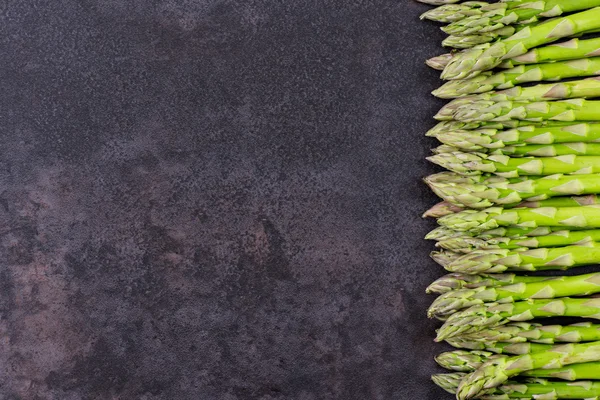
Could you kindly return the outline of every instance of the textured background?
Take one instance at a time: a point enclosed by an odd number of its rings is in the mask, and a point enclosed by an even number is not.
[[[0,2],[0,399],[227,399],[416,399],[448,399],[427,380],[435,368],[432,356],[444,347],[431,343],[437,323],[424,318],[430,299],[424,293],[425,286],[443,271],[427,257],[432,245],[421,238],[433,225],[419,217],[435,200],[419,179],[435,169],[424,160],[433,142],[423,136],[440,104],[427,94],[438,84],[436,73],[424,66],[423,60],[440,52],[441,34],[433,24],[418,21],[418,15],[429,7],[407,0],[29,0]]]

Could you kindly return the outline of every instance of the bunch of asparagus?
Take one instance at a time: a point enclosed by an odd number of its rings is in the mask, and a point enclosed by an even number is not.
[[[588,35],[600,31],[600,0],[503,0],[497,2],[446,0],[419,0],[437,7],[423,13],[422,18],[444,23],[442,30],[450,35],[442,44],[459,49],[428,60],[427,65],[440,70],[445,83],[432,94],[451,101],[434,116],[440,122],[426,134],[442,142],[428,159],[447,170],[425,178],[425,183],[443,200],[423,215],[437,219],[439,226],[427,235],[439,247],[431,256],[449,273],[428,286],[427,292],[438,295],[428,310],[429,316],[444,321],[435,338],[458,349],[441,354],[435,360],[451,372],[433,376],[434,382],[460,399],[585,399],[600,397],[600,272],[542,275],[537,271],[562,271],[600,263],[600,99],[600,64],[600,39]],[[582,320],[572,325],[543,325],[544,317],[574,317]]]

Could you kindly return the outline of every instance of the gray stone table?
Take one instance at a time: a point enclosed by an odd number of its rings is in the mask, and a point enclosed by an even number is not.
[[[432,245],[421,238],[433,225],[419,215],[436,200],[419,180],[436,169],[424,160],[434,142],[423,135],[441,104],[427,94],[439,84],[437,74],[423,65],[423,60],[440,52],[441,33],[435,25],[417,20],[427,6],[407,0],[3,0],[0,5],[0,398],[9,400],[146,399],[238,400],[255,399],[426,400],[451,399],[428,381],[436,368],[431,357],[444,348],[432,342],[437,323],[424,318],[430,299],[423,290],[442,270],[427,257]]]

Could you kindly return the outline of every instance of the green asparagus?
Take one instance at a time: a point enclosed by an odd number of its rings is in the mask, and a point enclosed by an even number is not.
[[[561,368],[551,369],[539,369],[522,372],[521,376],[535,378],[549,378],[560,379],[565,381],[588,380],[600,380],[600,362],[591,362],[587,363],[573,364]],[[433,375],[432,380],[439,386],[450,393],[455,395],[461,380],[467,376],[467,372],[472,372],[471,370],[466,372],[457,372]],[[552,384],[561,382],[552,381]],[[502,385],[499,390],[502,391]],[[526,382],[521,384],[529,384]],[[485,399],[487,397],[481,397]]]
[[[583,230],[579,231],[563,231],[553,232],[549,235],[537,237],[522,237],[517,239],[503,238],[480,239],[468,236],[456,237],[440,241],[436,243],[437,247],[457,253],[469,253],[478,250],[508,249],[512,250],[526,248],[532,249],[543,247],[545,248],[575,245],[588,245],[593,242],[600,242],[600,230]]]
[[[600,341],[600,324],[593,324],[590,322],[583,322],[566,326],[558,325],[545,325],[523,322],[514,322],[508,324],[481,330],[471,334],[466,334],[456,338],[472,342],[477,341],[487,343],[500,342],[519,343],[528,341],[542,344],[569,343],[596,341]]]
[[[558,143],[567,143],[580,142],[591,143],[600,141],[600,123],[581,123],[574,125],[552,126],[524,126],[507,130],[489,128],[472,130],[436,131],[435,136],[438,140],[445,144],[470,151],[501,149],[508,146],[528,144],[533,145],[546,145]]]
[[[509,178],[523,176],[546,176],[560,174],[591,174],[600,173],[600,156],[578,156],[573,154],[551,157],[511,157],[504,155],[499,155],[480,153],[451,152],[432,155],[427,160],[459,174],[470,174],[493,173],[500,176]],[[583,194],[587,192],[575,192],[567,191],[563,194]]]
[[[533,157],[537,156],[546,157],[552,156],[573,155],[600,156],[600,143],[594,143],[575,142],[571,143],[546,145],[522,145],[508,146],[497,149],[487,149],[482,152],[493,155],[502,155],[514,157]],[[462,152],[462,149],[447,145],[442,145],[431,150],[435,154]]]
[[[482,232],[502,226],[514,226],[526,228],[549,227],[600,228],[600,206],[595,205],[575,207],[546,207],[534,209],[525,208],[505,209],[494,207],[481,210],[468,210],[438,218],[438,224],[456,231],[470,231],[476,234]]]
[[[540,201],[554,197],[570,195],[600,194],[600,174],[565,175],[559,174],[544,176],[540,178],[522,179],[506,178],[494,175],[481,175],[465,176],[450,172],[443,172],[426,177],[424,181],[431,188],[433,192],[446,201],[457,206],[476,208],[483,208],[499,204],[507,206],[518,205],[524,201],[537,202],[528,205],[551,206],[549,201]],[[596,197],[581,196],[579,197],[559,197],[553,204],[561,206],[575,206],[596,204]],[[458,211],[454,207],[451,211]]]
[[[500,357],[487,361],[474,372],[464,378],[457,389],[457,400],[464,400],[478,398],[488,390],[502,385],[510,378],[529,370],[559,368],[573,364],[600,361],[600,342],[594,342],[582,344],[571,344],[555,346],[548,351],[510,357]],[[599,394],[582,393],[578,390],[599,390],[597,383],[588,382],[584,384],[566,386],[564,395],[577,399],[595,397]],[[563,394],[559,394],[557,398],[566,398]],[[558,389],[552,389],[556,397]],[[531,395],[523,397],[534,397]]]
[[[552,344],[543,344],[527,342],[514,343],[502,342],[487,342],[475,340],[471,340],[459,337],[460,338],[450,338],[445,341],[455,348],[489,352],[495,354],[510,354],[514,355],[519,354],[526,354],[534,352],[543,351],[547,350]]]
[[[595,7],[600,6],[600,1],[596,0],[532,0],[529,2],[520,2],[516,4],[512,2],[496,3],[485,6],[480,8],[481,13],[477,13],[473,15],[457,20],[442,28],[443,31],[449,34],[459,35],[460,34],[465,35],[496,30],[516,23],[531,22],[536,21],[539,17],[543,18],[556,17],[565,13],[579,11]]]
[[[452,59],[455,55],[451,53],[446,53],[438,56],[432,57],[426,60],[425,63],[430,67],[436,70],[438,70],[443,71],[443,70],[448,64]]]
[[[425,239],[430,240],[446,240],[457,237],[468,236],[470,235],[476,238],[486,240],[494,238],[511,238],[534,237],[547,235],[552,232],[564,230],[564,228],[556,227],[535,227],[531,228],[521,227],[500,227],[480,232],[457,231],[443,226],[440,226],[427,234]]]
[[[452,204],[448,202],[440,202],[432,207],[423,214],[423,218],[431,217],[432,218],[437,218],[457,212],[464,210],[459,206]]]
[[[506,39],[525,27],[525,26],[507,26],[494,30],[486,32],[481,32],[477,34],[461,35],[451,35],[444,39],[442,43],[443,47],[450,47],[456,49],[469,49],[479,45],[489,43],[501,39]]]
[[[583,196],[569,196],[553,197],[548,199],[532,201],[525,201],[514,205],[505,205],[505,207],[524,208],[557,207],[569,207],[585,205],[600,204],[600,196],[594,195],[587,195]],[[435,205],[425,212],[423,217],[439,218],[451,214],[462,211],[464,211],[464,207],[456,205],[446,201],[444,201]],[[549,246],[536,246],[539,247],[551,247]],[[566,243],[570,245],[574,243]]]
[[[490,5],[487,2],[472,1],[468,2],[465,2],[461,4],[446,4],[447,2],[442,3],[439,7],[429,10],[421,15],[420,19],[426,19],[438,22],[449,23],[460,20],[467,17],[475,15],[482,15],[481,8]],[[430,1],[429,4],[433,4]]]
[[[484,132],[491,130],[489,134],[490,136],[495,134],[504,129],[512,129],[522,127],[532,127],[546,128],[568,126],[574,125],[573,122],[555,121],[523,121],[517,120],[495,121],[465,122],[464,121],[452,121],[441,121],[432,128],[426,133],[426,136],[433,137],[437,137],[442,134],[446,133],[450,133],[463,130],[480,130]],[[575,142],[580,140],[571,140]]]
[[[451,60],[442,73],[443,79],[462,79],[475,76],[483,71],[490,70],[497,66],[505,59],[509,59],[526,53],[529,49],[555,41],[561,38],[600,28],[600,6],[585,11],[558,18],[530,27],[529,26],[507,39],[498,41],[486,48],[480,46],[459,54]]]
[[[593,273],[576,276],[566,276],[550,278],[540,282],[518,283],[506,286],[492,287],[481,287],[470,289],[457,289],[441,295],[433,302],[428,311],[429,317],[447,317],[457,311],[476,305],[495,302],[499,303],[512,302],[528,299],[548,299],[569,296],[581,296],[595,294],[600,292],[600,273]]]
[[[571,99],[560,101],[542,101],[538,102],[506,101],[495,102],[491,101],[479,101],[460,107],[455,108],[452,115],[436,115],[436,118],[442,118],[446,120],[454,119],[462,122],[504,121],[513,119],[525,121],[532,121],[553,120],[569,122],[580,121],[600,121],[600,101],[581,99]]]
[[[441,6],[454,3],[457,3],[461,0],[417,0],[420,1],[422,3],[439,6]]]
[[[540,299],[521,301],[510,303],[488,303],[473,306],[455,313],[448,317],[443,326],[438,330],[436,341],[441,341],[452,337],[470,334],[493,327],[506,324],[512,321],[528,321],[535,318],[556,317],[560,316],[569,317],[583,317],[600,319],[600,298],[574,298],[564,297],[555,299]]]
[[[467,95],[478,94],[500,89],[508,89],[523,83],[554,80],[558,80],[568,78],[592,76],[598,75],[600,71],[600,57],[594,57],[590,58],[580,59],[551,63],[523,65],[495,73],[488,71],[484,72],[477,76],[469,79],[448,81],[438,89],[432,92],[436,97],[443,98],[458,98]]]
[[[575,81],[546,84],[542,84],[525,88],[518,86],[501,91],[484,93],[462,97],[453,100],[444,106],[437,114],[435,118],[441,120],[447,120],[452,118],[472,105],[487,104],[514,101],[527,101],[531,102],[544,100],[565,99],[596,97],[600,96],[600,78],[595,77]]]
[[[517,275],[512,273],[498,274],[481,274],[477,275],[458,273],[450,273],[434,281],[426,290],[427,293],[443,294],[454,290],[465,289],[473,289],[483,287],[496,287],[505,286],[522,283],[540,282],[549,279],[553,277],[535,276],[529,276]]]
[[[526,53],[504,61],[498,67],[508,68],[512,68],[519,65],[533,64],[568,60],[583,59],[596,56],[600,56],[600,38],[584,39],[579,39],[575,38],[567,41],[533,49]]]
[[[453,351],[442,353],[435,357],[435,360],[440,367],[457,372],[472,372],[475,370],[491,358],[499,358],[496,354],[486,351],[465,351],[459,350],[457,351]],[[519,353],[523,355],[528,353]],[[521,346],[522,343],[516,344]]]

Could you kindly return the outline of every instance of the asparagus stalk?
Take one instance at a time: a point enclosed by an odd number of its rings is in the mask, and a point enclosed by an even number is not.
[[[600,38],[584,39],[579,39],[575,38],[567,41],[533,49],[526,53],[504,61],[500,65],[500,67],[507,68],[512,68],[518,65],[534,64],[548,62],[552,62],[568,60],[583,59],[600,55]]]
[[[524,383],[518,382],[508,383],[501,386],[493,393],[487,394],[487,391],[480,399],[486,400],[527,399],[589,399],[598,399],[600,395],[600,382],[587,381],[565,382],[559,382],[540,379],[536,379]]]
[[[600,197],[596,195],[587,195],[585,196],[570,196],[554,197],[549,199],[533,201],[525,201],[513,206],[516,208],[529,208],[552,207],[569,207],[585,205],[600,204]],[[424,217],[440,218],[447,215],[462,211],[464,211],[464,207],[456,205],[446,201],[444,201],[435,205],[425,212],[423,216]],[[505,205],[505,207],[512,207],[512,205]],[[552,247],[550,246],[537,246],[540,247]],[[574,243],[566,243],[570,245]],[[476,248],[471,248],[470,251]]]
[[[600,6],[600,1],[594,0],[541,0],[533,0],[529,2],[520,2],[516,4],[509,2],[491,4],[480,8],[482,13],[469,16],[452,22],[441,29],[448,34],[461,35],[467,35],[476,33],[493,31],[516,23],[531,22],[535,21],[540,17],[556,17],[565,13],[579,11],[595,7]]]
[[[506,39],[525,27],[525,25],[521,25],[517,26],[506,26],[498,29],[485,32],[479,32],[478,34],[460,35],[449,35],[442,43],[443,46],[458,49],[469,49],[479,45],[489,43],[499,39]]]
[[[584,322],[565,326],[557,325],[543,325],[524,322],[515,322],[508,324],[478,331],[472,334],[468,334],[457,337],[457,339],[473,342],[477,341],[487,343],[501,342],[518,343],[527,342],[527,341],[544,344],[590,342],[589,341],[600,341],[600,324],[593,324],[590,322]]]
[[[505,286],[522,283],[540,282],[549,279],[553,277],[535,276],[529,276],[517,275],[512,273],[500,274],[481,274],[477,275],[458,273],[450,273],[434,281],[426,290],[427,293],[444,294],[454,290],[467,289],[474,289],[482,287],[496,287]]]
[[[568,207],[546,207],[535,209],[524,208],[508,209],[493,207],[482,210],[467,210],[454,214],[448,215],[438,219],[438,224],[457,231],[477,233],[503,226],[513,226],[529,228],[544,227],[600,228],[600,208],[597,204],[592,206]]]
[[[468,307],[494,302],[500,303],[511,302],[528,299],[548,299],[569,296],[581,296],[594,294],[600,292],[600,273],[593,273],[576,276],[567,276],[550,278],[539,282],[519,283],[505,286],[491,287],[481,287],[470,289],[457,289],[441,295],[433,302],[428,311],[429,317],[447,317],[451,314]]]
[[[443,98],[458,98],[467,95],[484,93],[499,89],[508,89],[523,83],[553,80],[558,80],[568,78],[592,76],[598,75],[600,71],[600,57],[594,57],[590,58],[580,59],[551,63],[522,65],[496,73],[486,71],[475,77],[468,79],[448,81],[438,89],[432,92],[436,97]]]
[[[425,62],[428,66],[436,70],[438,70],[442,71],[448,64],[454,56],[452,53],[446,53],[427,59]]]
[[[486,351],[463,351],[459,350],[457,351],[453,351],[442,353],[435,357],[435,360],[438,365],[448,370],[459,372],[472,372],[475,370],[491,358],[498,358],[496,354]]]
[[[600,101],[581,99],[570,99],[565,101],[539,102],[507,101],[494,102],[492,101],[479,101],[454,109],[452,115],[444,114],[434,116],[437,118],[447,120],[453,119],[466,122],[501,121],[514,119],[526,121],[532,121],[555,120],[568,122],[579,121],[600,121]],[[445,112],[449,112],[446,108]]]
[[[586,195],[584,196],[574,196],[554,197],[542,200],[534,200],[530,199],[515,206],[517,208],[529,208],[552,207],[574,207],[578,206],[600,204],[600,197],[596,195]],[[567,244],[573,244],[572,242]]]
[[[484,150],[484,152],[494,155],[502,155],[514,157],[532,157],[539,156],[544,157],[570,155],[600,156],[600,143],[595,143],[574,142],[572,143],[547,145],[525,145],[507,146],[502,148],[491,150]],[[451,153],[460,152],[462,149],[447,145],[442,145],[432,149],[433,154]]]
[[[459,206],[453,204],[449,202],[440,202],[432,207],[423,214],[423,218],[431,217],[432,218],[437,218],[457,212],[463,211],[463,208]]]
[[[469,236],[480,239],[485,240],[496,238],[511,238],[534,237],[547,235],[552,232],[561,231],[565,228],[553,227],[534,227],[530,228],[524,227],[500,227],[480,232],[457,231],[443,226],[440,226],[426,235],[425,239],[430,240],[435,240],[440,241],[458,237]]]
[[[458,337],[460,338],[451,338],[446,340],[446,342],[455,348],[489,352],[495,354],[510,354],[514,355],[519,354],[526,354],[546,350],[553,345],[549,344],[543,344],[527,342],[514,343],[502,342],[487,342],[475,340],[471,340]]]
[[[431,5],[441,6],[456,3],[457,3],[461,0],[418,0],[419,2]]]
[[[586,39],[579,39],[575,38],[568,41],[536,48],[524,54],[503,61],[499,66],[502,68],[513,68],[517,66],[522,65],[555,62],[559,61],[583,59],[600,55],[600,38]],[[457,54],[447,53],[432,58],[426,61],[426,64],[435,69],[440,70],[444,69]]]
[[[528,26],[509,38],[497,42],[487,48],[478,47],[459,54],[451,60],[442,73],[443,79],[461,79],[475,76],[482,71],[490,70],[497,66],[505,59],[509,59],[526,53],[529,49],[555,41],[561,38],[600,28],[600,8],[596,7],[591,9],[564,17],[553,19],[532,27]]]
[[[568,195],[580,195],[600,193],[600,174],[568,175],[550,175],[539,178],[523,179],[505,178],[493,175],[482,175],[466,176],[449,172],[443,172],[424,178],[425,183],[440,197],[451,204],[465,207],[476,208],[483,208],[498,204],[508,206],[515,205],[519,206],[522,201],[529,200],[530,204],[525,203],[520,206],[550,206],[551,204],[561,206],[575,206],[596,204],[597,197],[593,196],[566,197],[558,197]],[[547,200],[554,197],[558,198],[552,202]],[[458,211],[453,207],[451,211]]]
[[[473,104],[477,106],[481,104],[485,106],[493,103],[497,103],[513,101],[526,101],[530,102],[546,100],[579,98],[596,97],[600,96],[600,78],[595,77],[575,81],[547,84],[542,84],[526,88],[518,86],[508,89],[496,92],[481,93],[481,94],[463,97],[455,99],[444,106],[437,114],[435,118],[441,120],[445,120],[452,119],[454,115],[460,113]]]
[[[489,133],[490,136],[496,134],[498,131],[506,129],[512,129],[522,127],[537,127],[544,128],[568,126],[575,125],[571,122],[557,121],[521,121],[517,120],[466,122],[452,120],[454,121],[441,121],[427,132],[425,136],[436,137],[442,134],[465,130],[480,130],[485,133],[488,130],[494,130]],[[580,141],[578,140],[570,140],[573,141]]]
[[[600,380],[600,362],[590,362],[586,363],[574,364],[560,368],[552,369],[539,369],[526,371],[520,375],[525,377],[540,378],[553,378],[567,381],[586,380]],[[461,380],[467,376],[467,372],[472,372],[471,370],[466,372],[457,372],[433,375],[432,380],[439,386],[450,393],[455,394]]]
[[[600,123],[580,123],[575,125],[549,126],[524,126],[507,130],[490,128],[471,130],[435,131],[435,137],[440,141],[445,144],[470,151],[501,149],[508,146],[528,144],[547,145],[557,143],[565,143],[580,142],[591,143],[600,141]]]
[[[588,245],[594,242],[600,242],[600,230],[582,230],[580,231],[561,231],[553,232],[547,236],[535,237],[522,237],[517,239],[501,238],[482,239],[466,236],[451,238],[437,242],[435,246],[457,253],[468,253],[479,250],[489,250],[506,249],[513,250],[527,248],[532,249],[557,247],[575,245]]]
[[[506,324],[512,321],[528,321],[535,318],[542,318],[563,316],[568,317],[583,317],[600,319],[600,298],[574,298],[564,297],[556,299],[541,299],[522,301],[511,303],[487,303],[470,307],[452,314],[438,331],[436,341],[440,341],[457,336],[472,334],[490,328]]]
[[[547,351],[510,357],[500,357],[487,361],[474,372],[464,378],[457,389],[457,400],[473,399],[486,394],[487,390],[500,386],[510,378],[529,370],[559,368],[568,365],[589,362],[595,362],[600,360],[600,342],[595,342],[581,344],[571,344],[555,346]],[[554,398],[567,398],[571,397],[576,399],[595,397],[599,394],[579,393],[578,389],[588,389],[593,390],[598,389],[597,384],[589,383],[590,384],[571,385],[567,386],[564,393]],[[557,394],[558,389],[553,388],[554,393]],[[533,397],[532,393],[524,397]],[[520,397],[524,396],[523,392]]]
[[[537,176],[545,176],[559,174],[591,174],[600,173],[600,156],[589,156],[565,155],[553,157],[510,157],[503,155],[490,155],[483,153],[476,153],[452,152],[438,154],[428,157],[428,160],[458,174],[470,174],[493,173],[502,177]],[[563,194],[583,194],[589,192],[576,192],[568,191]]]
[[[543,344],[526,342],[516,343],[494,342],[471,341],[460,338],[449,338],[446,342],[455,348],[472,350],[474,351],[460,350],[456,350],[440,354],[436,359],[439,365],[446,368],[445,364],[454,365],[452,362],[456,354],[459,354],[480,352],[489,354],[488,357],[495,354],[506,355],[510,355],[527,354],[541,351],[545,351],[551,348],[553,344]],[[447,368],[448,369],[459,370],[452,368]]]
[[[466,377],[468,373],[455,372],[453,373],[438,374],[432,375],[432,379],[435,384],[443,389],[449,393],[456,394],[460,381]]]
[[[472,1],[459,4],[446,4],[449,2],[444,2],[440,6],[423,13],[420,17],[421,20],[426,19],[438,22],[449,23],[460,20],[467,17],[475,15],[481,15],[481,8],[490,5],[487,2]],[[434,3],[428,2],[429,5]],[[437,2],[438,6],[441,3]]]

